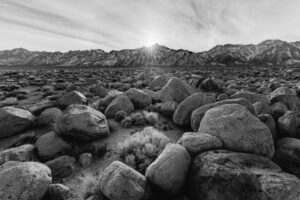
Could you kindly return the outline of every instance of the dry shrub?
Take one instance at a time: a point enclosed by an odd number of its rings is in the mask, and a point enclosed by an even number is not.
[[[80,197],[80,199],[84,200],[93,195],[99,194],[100,193],[99,186],[99,176],[94,175],[90,173],[86,174],[85,173],[83,177],[82,178],[82,182],[80,187],[78,191],[78,193]]]
[[[121,161],[125,163],[138,171],[143,174],[144,174],[148,166],[155,160],[165,147],[169,141],[168,137],[158,131],[152,127],[146,127],[142,132],[138,132],[134,134],[127,139],[122,143],[118,143],[118,153]]]

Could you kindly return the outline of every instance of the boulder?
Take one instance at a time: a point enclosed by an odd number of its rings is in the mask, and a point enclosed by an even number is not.
[[[186,187],[188,196],[190,200],[239,200],[243,199],[252,200],[300,200],[300,180],[295,177],[295,176],[282,172],[280,168],[269,159],[251,154],[231,152],[223,150],[218,151],[211,151],[205,152],[196,156],[193,161],[188,175]]]
[[[34,158],[33,157],[34,146],[30,144],[25,144],[14,148],[8,149],[1,152],[0,153],[0,165],[1,165],[6,162],[11,161],[22,161],[20,162],[30,161]]]
[[[33,123],[35,119],[35,118],[29,111],[18,108],[12,107],[2,107],[4,108],[0,108],[0,138],[2,138],[18,134],[30,127]]]
[[[286,137],[281,139],[277,141],[276,146],[276,150],[275,159],[282,169],[287,172],[295,175],[300,178],[300,159],[299,155],[300,149],[300,140],[295,138],[290,138]]]
[[[286,111],[285,114],[278,119],[278,130],[279,134],[283,137],[291,137],[300,138],[300,114],[292,111]]]
[[[119,111],[123,111],[129,114],[134,111],[134,106],[130,100],[126,95],[119,95],[109,104],[105,111],[105,116],[108,118],[114,118],[114,115]]]
[[[216,100],[212,97],[209,97],[205,95],[206,94],[199,92],[201,93],[195,93],[188,97],[180,103],[179,104],[173,116],[173,122],[178,125],[183,126],[190,125],[191,117],[193,111],[201,106],[211,103],[212,103]]]
[[[168,144],[162,152],[158,157],[147,169],[145,175],[147,179],[151,183],[164,191],[169,195],[173,196],[179,193],[184,185],[187,173],[190,165],[191,157],[187,150],[182,146],[178,144]]]
[[[174,101],[166,101],[168,102],[164,102],[160,107],[160,113],[164,116],[168,118],[172,118],[174,113],[178,106],[178,103]]]
[[[97,86],[93,88],[92,87],[91,92],[92,92],[96,95],[94,96],[97,96],[101,98],[104,98],[108,93],[106,89],[102,86]]]
[[[277,130],[276,123],[273,117],[271,116],[273,115],[265,114],[261,114],[263,115],[259,115],[258,118],[270,129],[274,142],[277,138]]]
[[[266,114],[272,114],[272,106],[268,104],[261,102],[257,102],[253,104],[254,109],[257,115]]]
[[[152,100],[151,96],[142,90],[134,88],[131,88],[125,92],[125,94],[131,101],[136,109],[144,108],[152,104]]]
[[[48,189],[43,199],[44,200],[70,200],[71,198],[71,192],[69,188],[62,184],[51,184]]]
[[[170,77],[162,76],[159,76],[155,77],[149,85],[149,88],[152,90],[160,90],[167,84],[170,79]]]
[[[223,147],[222,141],[217,137],[209,134],[196,132],[186,132],[188,133],[184,133],[182,137],[179,139],[178,143],[185,147],[191,155],[195,155],[203,152],[209,150],[218,149],[222,149]]]
[[[50,160],[62,155],[64,155],[72,149],[71,145],[60,137],[59,138],[58,134],[53,131],[51,131],[39,137],[36,143],[36,145],[40,159],[45,160]]]
[[[54,181],[58,181],[62,179],[63,178],[70,176],[73,172],[75,168],[75,162],[76,162],[75,158],[68,156],[61,156],[57,158],[49,161],[45,163],[51,170],[52,172],[52,177]]]
[[[198,132],[205,133],[215,136],[222,140],[224,147],[229,150],[241,152],[251,153],[267,157],[268,158],[272,158],[274,154],[274,147],[273,140],[271,132],[267,126],[256,117],[251,114],[245,107],[238,104],[226,104],[211,109],[206,112],[200,124]]]
[[[214,79],[208,78],[204,80],[201,83],[200,88],[207,91],[213,91],[220,90],[219,86],[218,85],[215,81]]]
[[[45,165],[40,163],[32,162],[22,162],[10,161],[0,166],[0,196],[2,200],[39,200],[43,197],[52,181],[51,174],[51,170]]]
[[[56,108],[49,108],[45,110],[37,117],[37,121],[36,121],[38,126],[48,126],[50,127],[54,125],[59,118],[63,113],[60,109]]]
[[[191,119],[191,126],[194,132],[198,131],[200,123],[202,119],[206,112],[207,111],[212,108],[217,107],[222,105],[231,104],[239,104],[245,107],[254,115],[256,115],[255,111],[251,103],[245,99],[242,98],[238,99],[231,99],[217,102],[209,104],[204,105],[198,108],[192,112]]]
[[[76,140],[87,140],[87,141],[101,138],[109,135],[109,129],[107,121],[105,116],[101,112],[94,109],[88,106],[82,105],[75,105],[70,106],[65,110],[63,114],[57,122],[56,124],[57,130],[61,136],[69,138],[69,137]]]
[[[238,92],[234,94],[229,97],[233,99],[238,98],[242,98],[246,99],[252,104],[256,103],[257,102],[261,102],[265,104],[270,104],[270,102],[266,95],[253,93],[249,92]]]
[[[66,107],[73,104],[86,104],[87,102],[87,100],[85,96],[81,93],[75,90],[74,91],[68,92],[62,96],[59,100],[59,105],[62,107]]]
[[[178,78],[174,77],[175,78],[171,78],[168,82],[162,89],[160,93],[160,98],[162,102],[170,101],[174,101],[178,103],[182,102],[185,99],[189,96],[196,92],[196,91],[194,88],[184,81]]]
[[[295,92],[294,92],[290,89],[286,87],[279,87],[270,94],[270,100],[272,104],[277,103],[275,102],[280,102],[287,106],[290,110],[294,109],[294,107],[300,108],[300,99],[296,94]]]
[[[280,102],[278,102],[272,105],[272,115],[274,118],[276,120],[280,118],[282,116],[288,111],[290,110],[287,107],[287,106]]]
[[[144,176],[130,167],[118,161],[114,161],[104,170],[100,179],[100,189],[105,196],[111,200],[140,200],[144,197],[146,188],[146,180]]]

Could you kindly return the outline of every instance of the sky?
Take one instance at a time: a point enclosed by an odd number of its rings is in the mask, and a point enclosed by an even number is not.
[[[59,51],[101,49],[106,51],[137,48],[158,43],[176,49],[185,49],[196,52],[208,50],[216,45],[229,43],[240,44],[256,44],[267,39],[279,39],[291,42],[300,40],[300,0],[0,0],[0,50],[17,48],[22,47],[30,50],[49,51]]]

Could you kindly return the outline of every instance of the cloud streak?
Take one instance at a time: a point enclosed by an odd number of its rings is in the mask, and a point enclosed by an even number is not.
[[[67,51],[73,49],[93,49],[98,48],[107,50],[139,47],[150,43],[157,42],[172,48],[178,48],[200,51],[207,50],[217,44],[234,43],[257,43],[265,39],[280,39],[290,41],[300,40],[300,13],[298,9],[300,5],[300,1],[290,0],[283,1],[279,0],[180,0],[100,0],[0,0],[0,49],[9,49],[17,47],[31,48],[33,50]]]

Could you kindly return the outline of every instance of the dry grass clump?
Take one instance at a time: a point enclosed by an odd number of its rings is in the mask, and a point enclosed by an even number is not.
[[[143,131],[135,133],[127,139],[122,143],[118,144],[118,153],[121,161],[125,163],[138,171],[143,174],[144,174],[147,168],[158,156],[169,142],[169,139],[162,133],[158,131],[152,127],[146,127]]]
[[[101,194],[100,193],[99,180],[99,176],[94,175],[90,173],[86,174],[84,174],[84,176],[82,178],[81,177],[82,181],[80,188],[78,190],[78,192],[80,199],[84,200],[93,195]]]
[[[129,116],[125,117],[121,122],[122,126],[126,128],[128,128],[132,126],[133,125],[139,126],[146,125],[155,125],[155,124],[158,120],[158,114],[153,112],[144,111],[142,112],[138,112],[134,113]]]

